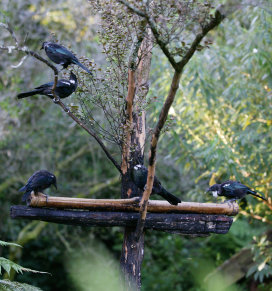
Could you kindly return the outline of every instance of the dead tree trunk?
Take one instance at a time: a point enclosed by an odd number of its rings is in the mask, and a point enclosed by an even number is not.
[[[145,112],[140,113],[138,108],[134,105],[138,97],[142,98],[146,96],[149,88],[148,83],[151,60],[151,46],[150,33],[146,33],[150,35],[144,39],[138,53],[141,58],[136,71],[129,70],[129,87],[127,99],[131,98],[130,111],[127,112],[130,125],[130,131],[127,136],[126,145],[123,149],[122,166],[122,183],[121,198],[130,198],[140,196],[142,196],[142,192],[137,188],[131,180],[131,170],[134,165],[143,162],[144,154],[145,134],[146,136],[145,127],[146,127]],[[125,227],[123,244],[120,262],[121,264],[121,269],[124,275],[125,285],[127,290],[141,290],[141,266],[144,255],[144,234],[143,232],[137,242],[135,239],[135,227]],[[129,94],[133,94],[133,96],[129,96]],[[125,148],[127,145],[127,151]]]

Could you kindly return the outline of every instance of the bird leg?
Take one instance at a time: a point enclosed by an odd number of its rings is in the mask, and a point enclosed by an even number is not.
[[[234,199],[226,200],[222,203],[232,203],[237,201],[237,199],[236,198],[232,198]]]
[[[48,196],[50,195],[48,195],[44,193],[43,193],[46,197],[46,205],[48,202]]]
[[[53,102],[56,104],[58,104],[60,100],[59,96],[58,98],[53,98]]]

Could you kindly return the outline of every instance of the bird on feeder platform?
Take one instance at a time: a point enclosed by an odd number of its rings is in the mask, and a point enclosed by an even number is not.
[[[41,50],[44,49],[49,59],[53,61],[54,63],[59,64],[63,66],[63,69],[66,69],[70,64],[74,64],[77,65],[83,69],[87,72],[92,75],[92,72],[87,69],[84,65],[80,63],[76,56],[73,53],[63,46],[52,42],[43,42],[41,49]]]
[[[29,198],[32,191],[34,191],[35,195],[50,187],[52,185],[54,185],[57,190],[57,183],[55,175],[46,170],[40,170],[36,172],[28,179],[28,180],[26,185],[19,189],[20,192],[25,192],[22,198],[22,201],[27,201]]]
[[[72,71],[70,74],[70,78],[69,80],[63,79],[58,80],[56,87],[54,91],[55,95],[60,98],[65,98],[69,96],[76,90],[77,86],[77,80],[76,76]],[[18,94],[16,98],[20,99],[24,98],[38,94],[47,96],[52,99],[54,98],[53,94],[52,93],[52,88],[54,84],[54,82],[49,82],[38,87],[31,91]]]
[[[135,185],[143,191],[144,191],[147,179],[148,171],[146,167],[143,165],[139,164],[133,167],[132,175],[132,179]],[[169,203],[173,205],[178,205],[176,204],[181,203],[181,200],[172,194],[167,191],[161,184],[161,183],[155,175],[152,191],[151,195],[152,194],[157,194],[166,199]]]
[[[213,197],[223,196],[230,199],[230,201],[232,201],[240,199],[244,197],[248,194],[255,196],[262,199],[263,200],[267,201],[267,199],[259,195],[258,195],[256,191],[252,190],[248,187],[237,181],[227,180],[229,181],[226,181],[221,184],[215,184],[210,187],[207,191],[212,193]]]

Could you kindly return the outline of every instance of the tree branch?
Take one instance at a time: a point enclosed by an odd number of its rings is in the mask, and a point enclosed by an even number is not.
[[[140,28],[140,32],[137,38],[134,42],[129,62],[128,79],[128,92],[126,100],[126,105],[127,111],[125,125],[125,140],[123,141],[122,152],[122,163],[121,167],[123,175],[127,174],[130,157],[131,143],[131,137],[133,129],[133,106],[136,89],[135,82],[135,71],[137,68],[136,64],[140,54],[139,51],[144,39],[146,32],[146,21],[142,21]]]
[[[157,43],[175,70],[177,69],[177,64],[174,58],[171,54],[167,47],[167,44],[161,39],[158,31],[156,28],[155,22],[151,17],[147,15],[146,18],[154,36]]]
[[[126,136],[124,142],[123,140],[122,159],[122,165],[121,167],[123,175],[127,172],[130,153],[131,138],[131,134],[133,123],[133,103],[135,92],[135,71],[129,69],[128,76],[128,94],[126,99],[127,111],[127,116],[125,126]]]
[[[222,14],[218,11],[220,10],[216,10],[215,14],[215,18],[214,16],[211,21],[202,28],[202,32],[198,34],[185,55],[179,63],[177,63],[177,70],[181,72],[185,66],[191,58],[195,52],[198,46],[202,40],[207,34],[208,32],[220,24],[225,17],[226,16]]]
[[[123,4],[133,12],[138,15],[144,18],[146,18],[146,16],[145,12],[144,12],[139,9],[135,7],[130,3],[128,1],[122,0],[116,0],[119,2]]]
[[[155,38],[157,43],[166,56],[173,67],[175,70],[177,66],[177,64],[174,58],[171,54],[169,50],[167,48],[167,44],[161,39],[158,31],[156,28],[155,22],[152,18],[151,16],[150,16],[146,13],[138,9],[128,2],[124,0],[117,0],[124,5],[130,10],[139,16],[145,18],[149,25]]]
[[[177,65],[172,81],[171,87],[167,97],[163,106],[160,113],[159,119],[157,123],[152,136],[149,154],[149,158],[148,173],[146,187],[141,200],[140,205],[140,217],[138,221],[136,234],[136,238],[139,238],[143,230],[146,217],[147,209],[147,205],[152,189],[154,180],[155,172],[156,151],[159,138],[162,129],[164,125],[168,115],[169,110],[175,98],[182,72],[185,66],[191,58],[195,52],[199,44],[205,35],[211,30],[221,23],[221,21],[226,17],[217,10],[213,19],[207,24],[203,28],[201,33],[197,35],[190,48],[186,54],[183,58]]]

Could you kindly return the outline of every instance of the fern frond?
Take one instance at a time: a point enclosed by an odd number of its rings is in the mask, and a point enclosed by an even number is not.
[[[20,273],[22,274],[25,270],[27,272],[38,273],[45,274],[49,274],[51,273],[39,271],[28,268],[23,267],[3,257],[0,257],[0,274],[2,274],[2,269],[4,269],[8,274],[8,275],[10,274],[10,270],[13,269],[15,272]]]
[[[23,283],[16,282],[7,280],[0,280],[0,291],[43,291],[40,288]]]
[[[14,243],[7,242],[3,241],[0,240],[0,246],[12,246],[23,247],[21,245]]]

